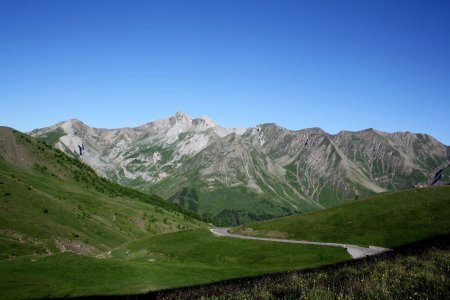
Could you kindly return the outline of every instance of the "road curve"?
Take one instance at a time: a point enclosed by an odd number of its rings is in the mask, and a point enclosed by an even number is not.
[[[277,239],[273,238],[267,238],[247,236],[239,234],[228,233],[229,228],[211,228],[209,229],[215,236],[220,236],[236,238],[254,240],[289,243],[300,244],[319,245],[333,247],[337,247],[346,249],[349,254],[355,259],[363,258],[367,256],[371,256],[390,251],[392,251],[392,249],[373,246],[370,246],[367,248],[355,245],[335,243],[319,242],[300,240]]]

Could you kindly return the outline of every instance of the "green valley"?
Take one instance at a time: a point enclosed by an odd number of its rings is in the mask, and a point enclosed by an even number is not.
[[[78,159],[71,157],[43,142],[8,128],[0,128],[0,289],[4,297],[12,299],[145,294],[149,292],[282,272],[316,268],[350,261],[351,257],[344,248],[239,239],[213,235],[209,229],[214,225],[205,223],[197,214],[155,196],[142,193],[119,185],[97,176],[93,170]],[[329,242],[395,247],[450,233],[450,223],[446,217],[450,214],[450,187],[443,186],[380,194],[364,199],[355,200],[332,208],[237,227],[231,231],[252,235]],[[195,191],[184,189],[182,198],[196,200]],[[237,217],[230,212],[230,218]]]
[[[0,128],[0,215],[1,219],[0,226],[0,289],[5,298],[32,298],[111,294],[143,293],[147,291],[199,284],[233,278],[313,267],[351,259],[345,250],[315,246],[289,245],[252,241],[244,241],[213,236],[196,215],[164,200],[122,187],[97,176],[89,167],[40,141],[8,128]]]
[[[395,300],[450,299],[450,38],[450,1],[246,1],[76,0],[0,1],[0,300],[141,300]]]

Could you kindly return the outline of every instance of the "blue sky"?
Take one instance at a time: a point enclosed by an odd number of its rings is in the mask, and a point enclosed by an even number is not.
[[[229,127],[247,127],[266,122],[274,122],[291,130],[318,126],[331,133],[343,130],[360,130],[371,127],[386,131],[408,131],[428,133],[450,145],[450,1],[440,1],[190,1],[93,1],[89,0],[67,1],[0,1],[0,7],[0,124],[27,131],[71,118],[77,118],[92,126],[110,128],[138,125],[182,111],[194,117],[208,115],[221,125]]]

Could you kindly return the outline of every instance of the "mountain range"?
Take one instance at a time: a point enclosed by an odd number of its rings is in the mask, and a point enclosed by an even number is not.
[[[436,174],[440,173],[438,182],[448,182],[450,178],[448,170],[443,171],[449,164],[450,148],[427,134],[404,132],[389,133],[371,129],[354,132],[342,131],[336,134],[330,134],[319,128],[311,128],[295,131],[284,128],[272,123],[259,125],[249,128],[223,128],[208,117],[192,118],[181,112],[173,116],[161,119],[133,128],[107,129],[93,128],[76,119],[67,120],[45,128],[33,130],[30,134],[81,160],[93,168],[98,174],[122,185],[160,196],[202,215],[207,220],[220,224],[234,225],[255,220],[267,219],[292,213],[317,210],[371,194],[431,184]]]

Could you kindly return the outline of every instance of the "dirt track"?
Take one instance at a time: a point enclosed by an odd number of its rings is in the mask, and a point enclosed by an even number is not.
[[[298,244],[320,245],[323,246],[336,247],[345,248],[350,255],[351,255],[353,259],[357,259],[382,253],[392,251],[392,249],[385,248],[373,246],[369,246],[369,248],[367,248],[355,245],[347,244],[334,243],[318,242],[301,240],[297,240],[279,239],[258,237],[246,236],[239,234],[233,234],[228,232],[229,228],[210,228],[210,231],[214,234],[218,236],[230,237],[235,238],[264,241],[273,242],[293,243]]]

